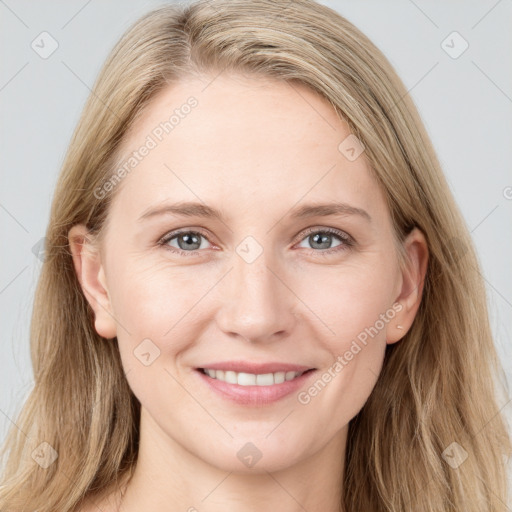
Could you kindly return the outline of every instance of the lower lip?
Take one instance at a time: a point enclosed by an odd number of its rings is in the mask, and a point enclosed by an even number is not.
[[[289,381],[268,386],[259,386],[257,385],[245,386],[229,383],[210,377],[199,370],[195,370],[199,376],[208,386],[222,397],[240,405],[249,405],[253,406],[266,405],[277,401],[299,390],[305,383],[315,372],[315,370],[309,371]]]

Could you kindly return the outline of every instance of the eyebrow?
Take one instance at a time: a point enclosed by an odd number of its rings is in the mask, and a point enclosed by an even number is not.
[[[156,216],[165,215],[174,215],[188,217],[199,217],[216,219],[225,222],[224,214],[219,210],[208,205],[196,202],[180,202],[173,204],[168,204],[148,209],[138,219],[139,222]],[[304,205],[290,213],[291,219],[300,219],[314,217],[324,217],[333,215],[342,216],[358,215],[370,223],[372,222],[371,216],[363,209],[339,202],[330,202],[328,203]]]

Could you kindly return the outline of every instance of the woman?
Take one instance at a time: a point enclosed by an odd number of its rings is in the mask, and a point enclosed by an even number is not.
[[[334,11],[311,1],[209,0],[183,7],[167,6],[147,14],[126,33],[106,61],[71,142],[54,197],[47,235],[47,254],[38,287],[32,325],[32,358],[36,384],[5,444],[7,462],[0,495],[1,510],[73,511],[204,510],[479,511],[506,511],[506,457],[512,448],[497,402],[495,376],[500,369],[489,326],[484,289],[472,241],[416,109],[386,58],[361,32]]]

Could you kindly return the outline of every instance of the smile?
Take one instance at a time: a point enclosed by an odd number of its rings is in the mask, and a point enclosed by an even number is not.
[[[294,395],[311,380],[318,371],[315,369],[306,369],[298,371],[282,371],[259,373],[237,372],[233,370],[228,370],[205,368],[196,368],[195,374],[210,393],[224,400],[242,406],[260,407],[274,403],[287,397]]]
[[[284,372],[284,371],[272,373],[256,374],[226,370],[218,370],[205,368],[200,370],[212,378],[231,384],[237,384],[243,386],[271,386],[276,384],[280,384],[286,381],[290,381],[302,375],[305,371],[298,372],[292,371]]]

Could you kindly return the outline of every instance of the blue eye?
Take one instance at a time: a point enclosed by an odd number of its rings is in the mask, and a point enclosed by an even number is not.
[[[303,240],[308,240],[311,245],[317,245],[315,253],[321,252],[323,256],[331,253],[345,250],[353,246],[354,242],[352,238],[344,232],[331,228],[317,229],[319,228],[314,228],[307,231]],[[334,247],[324,247],[327,245],[331,245],[333,237],[341,241],[339,244]]]
[[[315,255],[321,253],[323,256],[348,249],[355,244],[354,240],[347,234],[339,230],[331,228],[312,228],[302,234],[301,241],[309,240],[309,243],[314,246],[311,249],[311,254]],[[201,249],[207,248],[203,243],[207,238],[202,232],[190,230],[182,230],[169,233],[159,240],[158,244],[182,256],[198,256]],[[333,238],[341,241],[335,247],[325,247],[331,245]],[[172,241],[176,241],[177,245],[171,245]]]
[[[159,244],[169,247],[172,251],[185,256],[194,255],[198,255],[197,250],[204,247],[200,239],[207,240],[207,239],[202,233],[194,231],[180,231],[170,233],[160,240]],[[169,245],[169,243],[176,239],[178,247]]]

